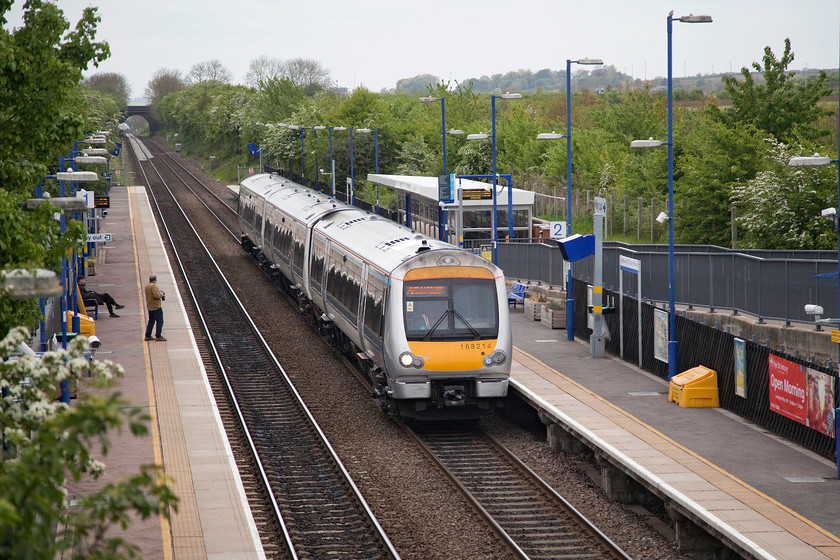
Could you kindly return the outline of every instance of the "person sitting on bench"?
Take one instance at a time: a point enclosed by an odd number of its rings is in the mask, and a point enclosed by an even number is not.
[[[119,309],[125,308],[124,306],[117,303],[109,293],[101,294],[95,291],[88,291],[86,288],[86,278],[83,276],[79,276],[77,281],[81,295],[84,300],[92,300],[99,304],[106,304],[110,317],[119,317],[119,315],[114,312],[114,308]]]

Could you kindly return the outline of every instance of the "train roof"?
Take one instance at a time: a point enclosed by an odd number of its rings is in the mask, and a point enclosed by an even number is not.
[[[422,260],[425,266],[433,266],[437,264],[449,265],[456,263],[465,264],[478,262],[485,266],[492,266],[488,261],[445,242],[417,233],[398,223],[359,209],[332,214],[318,221],[313,228],[321,232],[343,248],[361,257],[387,274],[399,276],[403,275],[396,269],[409,261]],[[449,258],[444,262],[438,263],[438,256],[444,257],[443,250]],[[455,261],[451,259],[453,253],[457,256]]]
[[[281,176],[273,174],[260,174],[245,179],[240,183],[243,187],[266,199],[270,203],[309,226],[325,215],[335,212],[353,210],[353,207],[312,189],[303,186]]]

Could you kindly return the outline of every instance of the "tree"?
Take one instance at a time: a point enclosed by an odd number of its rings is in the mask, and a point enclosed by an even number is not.
[[[181,77],[180,71],[167,69],[159,69],[153,75],[146,87],[144,95],[148,98],[151,105],[156,105],[168,94],[183,90],[187,87],[187,83],[185,79]]]
[[[128,104],[130,91],[131,89],[127,79],[123,74],[110,73],[97,73],[90,76],[84,80],[83,84],[92,89],[112,96],[121,110],[125,110]]]
[[[278,59],[262,55],[255,59],[251,60],[248,70],[244,78],[244,84],[255,89],[260,89],[262,83],[272,79],[277,79],[283,77],[284,69],[284,63]]]
[[[714,114],[723,122],[728,124],[739,122],[752,125],[771,134],[778,140],[789,143],[800,137],[807,140],[815,140],[827,136],[826,132],[813,125],[827,112],[818,106],[819,99],[832,93],[825,85],[827,77],[823,70],[816,79],[803,82],[794,80],[794,72],[785,72],[794,59],[789,39],[785,39],[785,48],[781,59],[777,60],[769,46],[764,51],[763,66],[755,61],[752,66],[755,71],[763,74],[764,84],[757,84],[747,67],[741,70],[742,82],[731,76],[725,74],[722,79],[726,95],[732,99],[732,108],[725,111],[717,110]]]
[[[207,61],[199,62],[193,65],[187,75],[187,79],[192,83],[200,83],[208,81],[216,81],[224,83],[230,83],[232,79],[232,73],[217,59],[213,59]]]
[[[138,548],[117,536],[110,536],[107,529],[115,524],[127,525],[130,513],[145,518],[154,515],[169,516],[170,508],[176,509],[177,499],[153,465],[143,467],[139,474],[87,495],[69,509],[64,488],[67,479],[80,480],[84,475],[99,478],[106,466],[95,457],[90,448],[98,446],[106,457],[109,447],[108,431],[128,427],[135,436],[147,434],[149,417],[115,393],[102,397],[82,393],[73,408],[55,400],[58,382],[93,385],[104,388],[111,386],[114,378],[124,375],[121,366],[106,360],[86,360],[87,338],[79,337],[69,342],[68,349],[45,353],[42,358],[23,356],[16,360],[8,360],[28,338],[28,328],[13,328],[0,343],[0,383],[4,396],[0,401],[0,422],[4,443],[0,465],[0,556],[13,559],[46,558],[100,558],[117,559],[135,557]]]
[[[330,86],[331,80],[329,71],[318,60],[302,58],[295,58],[287,61],[283,64],[283,73],[296,85],[301,88],[309,95],[321,90],[325,89]]]
[[[398,80],[396,84],[396,89],[398,92],[402,92],[414,94],[420,94],[427,91],[431,88],[435,87],[440,81],[439,77],[429,74],[424,74]]]
[[[836,249],[837,239],[830,222],[820,217],[821,209],[837,204],[837,171],[833,166],[816,169],[790,168],[786,165],[791,156],[814,151],[799,146],[795,149],[790,149],[784,144],[775,141],[770,147],[770,163],[767,169],[758,173],[753,179],[733,188],[732,200],[741,211],[737,219],[739,230],[739,245],[746,248],[775,249]]]

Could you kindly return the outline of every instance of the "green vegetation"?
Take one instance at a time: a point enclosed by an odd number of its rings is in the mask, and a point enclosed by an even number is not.
[[[510,84],[512,91],[528,91],[521,100],[496,99],[497,170],[513,175],[513,185],[542,194],[566,197],[566,141],[538,142],[536,134],[553,130],[565,134],[565,92],[556,86],[565,74],[545,70],[534,74],[524,71],[463,84],[433,81],[434,75],[402,80],[395,92],[373,93],[361,87],[346,95],[333,90],[308,90],[288,77],[266,77],[256,89],[216,82],[201,82],[166,96],[155,105],[164,130],[178,134],[185,151],[205,160],[215,154],[218,170],[256,163],[245,147],[251,141],[261,146],[270,166],[300,176],[302,151],[306,181],[311,184],[318,168],[329,171],[329,133],[312,127],[322,125],[378,129],[379,171],[386,174],[438,175],[443,169],[440,103],[418,103],[419,94],[445,99],[446,126],[470,133],[491,132],[490,96],[476,92],[493,84]],[[678,243],[731,245],[734,215],[741,247],[802,249],[835,247],[829,221],[816,219],[813,210],[837,204],[837,170],[790,170],[784,164],[791,155],[837,154],[836,104],[820,101],[831,94],[825,72],[796,76],[786,68],[795,59],[787,40],[780,60],[766,47],[762,63],[742,71],[740,77],[724,76],[716,95],[697,88],[676,91],[674,126],[675,162],[675,229]],[[656,213],[665,209],[667,196],[667,150],[629,150],[631,139],[666,138],[666,93],[660,84],[624,83],[612,67],[574,74],[572,104],[573,197],[574,232],[591,230],[591,200],[595,195],[608,198],[613,232],[624,232],[624,206],[627,199],[627,241],[650,241],[651,203]],[[447,136],[447,171],[459,174],[487,174],[491,168],[491,141],[469,142],[462,136]],[[373,190],[363,179],[375,169],[373,136],[356,133],[353,144],[353,170],[358,196],[372,202]],[[350,131],[332,131],[337,190],[344,190],[344,178],[350,176]],[[654,237],[662,241],[667,229],[654,224]],[[300,129],[283,128],[279,123],[298,125]],[[784,188],[768,196],[770,186]],[[590,89],[605,80],[610,86]],[[395,200],[381,189],[383,200]],[[636,237],[637,224],[641,224],[641,237]]]
[[[178,502],[153,466],[139,468],[138,474],[95,491],[70,505],[65,482],[101,475],[105,465],[96,458],[105,458],[109,445],[108,431],[127,428],[137,435],[147,432],[148,417],[115,394],[98,398],[82,393],[72,407],[56,402],[56,383],[63,381],[108,388],[111,379],[122,374],[122,367],[105,361],[84,358],[87,343],[82,336],[72,341],[68,349],[45,353],[42,359],[17,356],[41,316],[37,300],[17,300],[7,293],[0,293],[0,514],[0,557],[14,559],[48,558],[89,559],[119,559],[137,556],[137,547],[125,541],[111,527],[128,525],[130,518],[168,515]],[[73,29],[56,4],[38,0],[27,0],[23,26],[13,29],[5,27],[12,2],[0,3],[0,186],[0,275],[17,268],[60,270],[61,259],[73,250],[81,250],[85,231],[82,223],[69,219],[64,233],[55,217],[56,207],[45,204],[28,213],[19,204],[35,195],[36,184],[59,170],[59,158],[69,156],[75,142],[104,127],[106,122],[117,123],[126,101],[124,79],[108,77],[82,84],[82,72],[109,56],[108,44],[93,41],[99,19],[94,8],[87,8]],[[51,180],[43,182],[43,191],[59,196],[58,182]],[[105,188],[104,181],[86,186],[98,192]]]

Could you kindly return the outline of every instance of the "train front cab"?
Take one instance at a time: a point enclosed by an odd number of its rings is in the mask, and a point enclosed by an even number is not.
[[[507,393],[512,355],[512,343],[507,305],[501,305],[504,288],[490,269],[470,266],[434,266],[409,270],[391,293],[394,314],[390,326],[402,332],[402,346],[385,344],[393,355],[388,356],[389,392],[398,405],[400,416],[435,419],[475,417],[492,412],[496,405]]]

